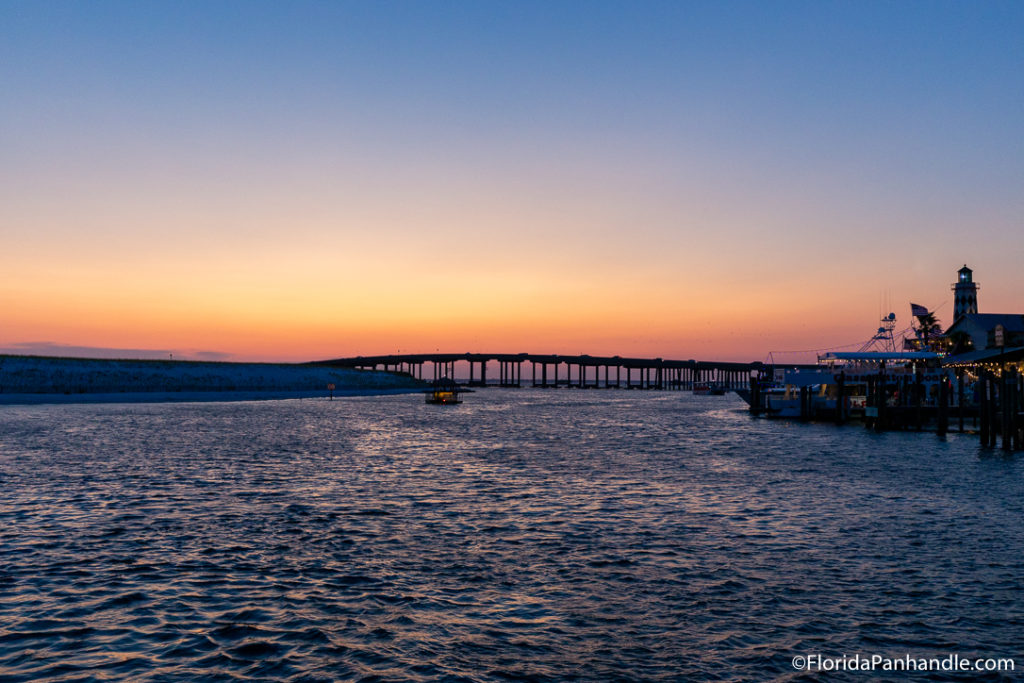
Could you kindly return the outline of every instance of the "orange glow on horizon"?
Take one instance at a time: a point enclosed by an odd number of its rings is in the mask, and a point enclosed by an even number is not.
[[[0,345],[43,341],[87,347],[174,350],[179,358],[202,351],[223,354],[234,360],[296,361],[391,353],[454,352],[557,353],[714,360],[763,361],[770,352],[833,348],[865,341],[872,333],[882,312],[877,301],[850,297],[859,280],[833,276],[819,269],[780,270],[773,265],[745,259],[721,271],[717,262],[681,267],[653,257],[640,263],[628,259],[567,262],[554,268],[546,257],[541,263],[499,258],[452,262],[405,254],[356,253],[283,247],[270,256],[241,249],[242,259],[219,250],[192,256],[95,254],[89,259],[56,259],[48,265],[1,262],[9,276],[0,293],[5,319]],[[945,294],[951,274],[938,273],[937,297]],[[895,306],[902,322],[910,319]]]
[[[237,281],[232,287],[204,290],[202,281],[183,288],[162,287],[155,282],[129,290],[120,289],[114,281],[94,285],[94,289],[75,291],[68,283],[14,297],[5,303],[8,317],[7,335],[22,329],[22,340],[72,341],[78,345],[123,348],[196,349],[229,353],[236,360],[298,361],[336,357],[404,352],[528,352],[759,361],[776,344],[802,343],[812,333],[805,324],[801,330],[792,314],[781,322],[794,326],[798,333],[787,337],[777,329],[780,313],[768,307],[771,291],[755,298],[742,293],[739,301],[694,300],[673,289],[646,299],[613,284],[578,286],[555,278],[533,291],[516,292],[515,280],[489,289],[448,291],[444,277],[418,276],[419,288],[406,290],[388,281],[348,282],[352,292],[323,281],[312,284],[311,291],[324,290],[320,296],[305,298],[295,291]],[[839,320],[818,321],[822,329],[843,329]],[[850,332],[861,334],[862,324]]]

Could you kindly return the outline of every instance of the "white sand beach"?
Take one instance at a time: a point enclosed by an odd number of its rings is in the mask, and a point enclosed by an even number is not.
[[[423,389],[423,382],[402,374],[297,364],[130,360],[119,360],[0,355],[0,404],[257,400],[346,396],[413,392]]]

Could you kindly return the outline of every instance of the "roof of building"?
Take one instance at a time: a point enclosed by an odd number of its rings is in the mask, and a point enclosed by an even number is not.
[[[973,351],[944,358],[942,362],[942,366],[968,366],[992,362],[1017,362],[1024,359],[1024,346],[1004,348],[992,348]]]
[[[939,353],[923,351],[904,351],[902,352],[828,352],[818,357],[822,361],[872,361],[876,362],[887,361],[925,360],[939,358]]]
[[[982,329],[991,330],[1001,324],[1007,332],[1024,332],[1024,314],[968,313],[957,319],[949,328],[946,333],[948,334],[965,324],[975,325]]]

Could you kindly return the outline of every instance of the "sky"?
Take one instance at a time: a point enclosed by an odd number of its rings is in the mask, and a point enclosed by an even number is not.
[[[787,352],[860,346],[890,309],[909,326],[911,302],[927,306],[949,325],[957,268],[974,268],[981,312],[1024,312],[1024,2],[913,1],[644,2],[564,1],[205,2],[0,0],[0,352],[292,361],[405,352],[559,353],[713,360],[787,359]]]

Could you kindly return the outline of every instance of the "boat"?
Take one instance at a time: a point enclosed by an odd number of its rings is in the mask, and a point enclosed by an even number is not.
[[[707,382],[701,382],[693,385],[692,391],[694,395],[725,395],[726,391],[725,387],[715,383]]]
[[[834,412],[837,408],[836,400],[841,391],[843,399],[842,411],[845,416],[857,418],[878,418],[878,409],[870,398],[872,384],[878,396],[876,402],[884,401],[884,408],[890,411],[909,411],[920,407],[932,414],[937,410],[942,383],[949,387],[956,382],[955,373],[941,367],[942,355],[930,351],[829,352],[819,356],[818,361],[823,373],[831,374],[833,378],[826,389],[833,403],[825,408]],[[951,395],[946,398],[947,408],[957,406],[957,397]]]
[[[797,417],[805,419],[836,419],[840,421],[850,418],[873,419],[879,417],[879,407],[890,415],[889,421],[918,423],[937,411],[943,383],[948,391],[955,376],[941,367],[942,353],[904,342],[902,351],[896,341],[896,315],[891,313],[882,318],[876,333],[855,352],[833,351],[818,355],[817,364],[788,367],[767,366],[751,383],[750,389],[737,392],[751,407],[752,412],[770,417]],[[947,408],[958,404],[953,396],[944,398]]]
[[[462,402],[460,395],[464,391],[454,380],[447,378],[443,378],[434,382],[431,388],[426,391],[426,404],[449,405],[458,404]]]
[[[793,387],[789,386],[782,387],[778,386],[763,388],[760,397],[762,404],[762,412],[769,417],[800,417],[801,400],[799,390],[794,391]]]

